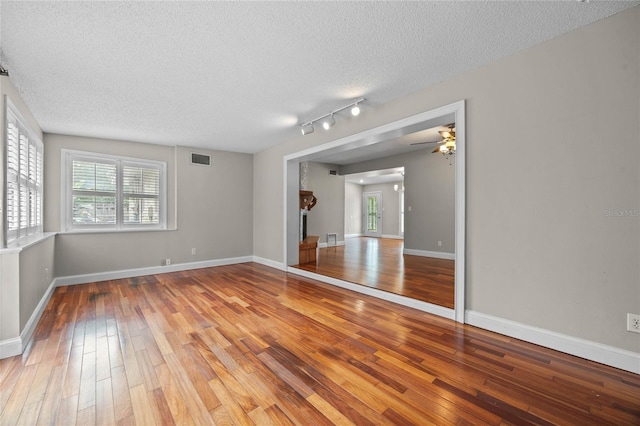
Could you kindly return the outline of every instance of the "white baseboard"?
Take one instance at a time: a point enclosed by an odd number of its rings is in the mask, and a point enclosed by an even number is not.
[[[256,256],[253,256],[253,262],[254,262],[286,272],[286,267],[283,262],[278,262],[268,259]]]
[[[362,237],[361,236],[363,235],[360,233],[356,233],[352,234],[345,234],[345,239],[350,238]]]
[[[398,235],[382,234],[381,238],[394,239],[398,239],[402,240],[405,238],[401,235]]]
[[[22,354],[26,345],[31,338],[38,322],[40,319],[56,287],[55,278],[45,292],[21,333],[19,337],[17,337],[0,341],[0,359]]]
[[[428,257],[451,260],[455,260],[455,253],[440,252],[410,249],[405,248],[403,251],[403,254]]]
[[[465,322],[471,325],[532,343],[569,354],[634,373],[640,375],[640,354],[622,349],[570,336],[547,330],[477,312],[466,310],[465,315]]]
[[[94,282],[126,278],[180,271],[228,265],[241,263],[245,263],[254,261],[254,256],[245,256],[241,257],[231,258],[174,264],[166,266],[160,266],[146,267],[115,271],[111,271],[88,274],[58,277],[54,280],[57,286],[73,285]]]
[[[328,284],[363,294],[369,295],[380,299],[396,303],[405,306],[453,320],[454,318],[454,310],[403,296],[374,288],[341,280],[288,266],[287,272],[316,280]]]
[[[21,337],[15,337],[15,338],[0,340],[0,359],[5,359],[16,355],[20,355],[23,350],[22,345],[22,341]]]
[[[328,243],[324,242],[325,243],[318,243],[318,248],[321,248],[334,247],[334,245],[329,246]],[[336,246],[344,246],[346,242],[342,241],[337,241],[335,245]]]

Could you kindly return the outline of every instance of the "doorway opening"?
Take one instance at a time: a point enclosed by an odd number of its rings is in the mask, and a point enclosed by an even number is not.
[[[458,321],[464,323],[465,291],[465,117],[465,104],[463,100],[340,139],[302,151],[285,156],[283,160],[284,172],[284,251],[283,255],[287,271],[345,288],[418,309]],[[297,199],[299,190],[299,166],[301,162],[314,161],[330,163],[329,158],[343,157],[362,152],[379,154],[397,139],[452,122],[456,125],[456,154],[453,166],[455,173],[455,254],[454,308],[451,309],[391,293],[297,269],[290,266],[298,264],[299,216]]]

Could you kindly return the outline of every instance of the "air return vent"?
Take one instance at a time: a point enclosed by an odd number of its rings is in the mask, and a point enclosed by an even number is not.
[[[337,175],[337,171],[335,170],[329,170],[329,175]]]
[[[202,154],[194,153],[192,151],[191,156],[191,164],[210,166],[211,164],[211,156]]]

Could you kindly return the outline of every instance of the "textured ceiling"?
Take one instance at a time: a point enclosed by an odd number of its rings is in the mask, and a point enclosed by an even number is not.
[[[551,2],[93,2],[4,2],[0,2],[0,44],[3,64],[45,132],[58,133],[255,153],[295,136],[300,124],[363,96],[369,99],[363,111],[391,100],[628,8],[640,2],[569,1]]]

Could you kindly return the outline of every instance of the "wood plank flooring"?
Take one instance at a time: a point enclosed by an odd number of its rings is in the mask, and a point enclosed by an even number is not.
[[[640,376],[635,375],[376,299],[252,263],[243,264],[57,288],[40,321],[25,354],[0,361],[0,422],[3,426],[49,424],[72,425],[190,425],[195,424],[280,425],[411,425],[501,425],[505,424],[640,425]]]
[[[346,281],[371,287],[453,309],[454,305],[454,261],[411,255],[403,255],[403,241],[396,239],[358,237],[346,239],[344,246],[335,246],[319,249],[318,263],[308,263],[294,266],[297,268]]]

